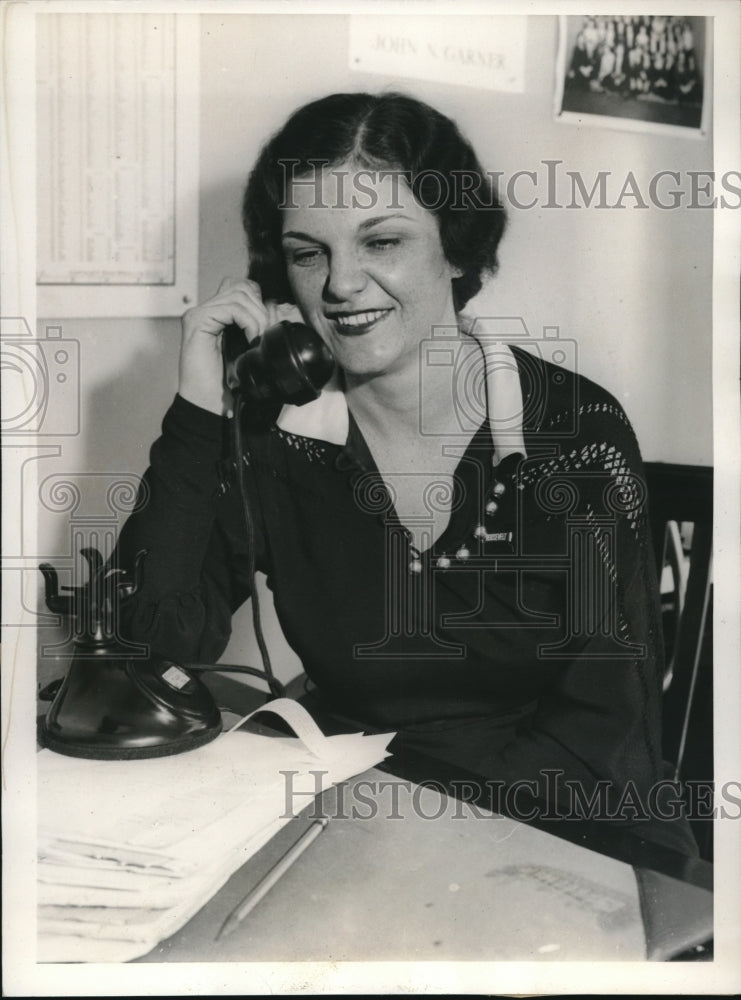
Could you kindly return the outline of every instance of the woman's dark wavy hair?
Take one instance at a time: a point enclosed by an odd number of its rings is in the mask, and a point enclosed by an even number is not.
[[[459,310],[481,289],[483,275],[497,270],[497,248],[505,226],[505,214],[489,176],[483,170],[471,145],[461,134],[454,122],[423,102],[398,93],[381,94],[349,93],[331,95],[299,108],[263,148],[248,181],[243,201],[242,216],[250,250],[250,279],[257,281],[266,300],[293,302],[281,245],[281,206],[284,202],[286,177],[300,177],[315,171],[317,161],[334,167],[348,160],[364,168],[401,170],[419,201],[438,217],[442,245],[447,261],[462,273],[452,281],[455,308]],[[475,198],[453,197],[465,189],[475,192]],[[448,190],[450,198],[441,198],[441,192]]]

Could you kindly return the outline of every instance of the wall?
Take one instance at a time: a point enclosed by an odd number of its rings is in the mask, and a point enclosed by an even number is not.
[[[551,112],[558,19],[550,16],[532,17],[528,23],[526,93],[520,94],[480,92],[460,86],[393,80],[352,72],[347,68],[347,17],[339,15],[202,15],[201,118],[200,296],[212,294],[224,275],[244,275],[247,263],[238,213],[242,187],[260,144],[300,102],[337,90],[379,89],[389,86],[418,96],[454,117],[473,141],[485,166],[511,177],[516,170],[533,170],[543,179],[545,159],[563,160],[561,170],[581,171],[589,188],[599,170],[611,171],[610,190],[613,202],[631,170],[643,189],[657,170],[712,170],[712,140],[685,139],[555,123]],[[699,208],[664,211],[653,206],[646,209],[512,209],[497,278],[480,295],[475,309],[484,316],[522,316],[533,335],[548,324],[576,343],[578,369],[606,386],[621,399],[636,429],[645,459],[712,465],[711,396],[711,294],[712,216]],[[175,390],[179,331],[177,320],[137,320],[65,321],[64,334],[81,340],[83,435],[65,446],[64,461],[68,469],[144,471],[149,443],[156,437],[162,415]],[[270,616],[265,627],[280,675],[286,678],[299,669]],[[260,663],[253,643],[234,639],[223,659],[228,662]],[[235,618],[235,634],[250,634],[248,607]],[[558,189],[558,200],[568,202],[568,191]],[[53,528],[44,529],[53,552]]]
[[[647,209],[555,209],[512,210],[496,279],[478,299],[481,313],[522,316],[533,333],[545,325],[559,325],[562,336],[577,340],[580,370],[610,388],[623,402],[635,426],[646,459],[712,464],[710,353],[712,219],[711,212],[688,208],[666,211],[651,206]],[[245,261],[238,213],[242,182],[263,138],[279,126],[302,98],[311,99],[335,90],[396,88],[412,93],[455,117],[474,143],[486,168],[511,176],[516,170],[533,170],[545,177],[544,159],[563,160],[559,171],[580,170],[588,186],[600,170],[610,171],[610,201],[615,202],[628,172],[632,170],[645,193],[649,178],[661,170],[712,170],[712,141],[669,137],[555,123],[551,112],[558,19],[548,16],[531,17],[528,26],[526,94],[503,94],[350,72],[346,64],[347,18],[311,15],[222,17],[203,16],[202,80],[210,81],[203,105],[202,136],[201,293],[210,294],[223,274],[240,273]],[[523,202],[531,193],[526,182],[519,188]],[[557,197],[568,204],[569,192],[563,188]]]

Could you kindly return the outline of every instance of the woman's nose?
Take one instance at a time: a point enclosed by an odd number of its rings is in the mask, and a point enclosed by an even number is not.
[[[367,276],[361,266],[355,254],[350,253],[332,254],[329,265],[329,271],[324,289],[324,296],[327,300],[335,302],[345,302],[364,289],[367,281]]]

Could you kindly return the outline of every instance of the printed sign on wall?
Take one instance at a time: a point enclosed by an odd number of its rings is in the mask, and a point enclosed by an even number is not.
[[[401,77],[443,82],[497,91],[520,92],[524,91],[526,18],[522,16],[458,16],[377,16],[355,15],[350,17],[349,65],[353,70]]]

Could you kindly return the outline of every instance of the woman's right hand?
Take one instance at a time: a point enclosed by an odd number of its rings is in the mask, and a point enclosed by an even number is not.
[[[225,326],[235,323],[244,330],[249,341],[262,334],[271,321],[270,311],[263,301],[260,289],[256,282],[244,279],[225,279],[221,283],[217,294],[203,303],[186,311],[182,319],[182,339],[179,372],[179,394],[185,399],[209,411],[220,415],[228,412],[231,407],[230,393],[223,386],[223,367],[221,347],[221,335]]]

